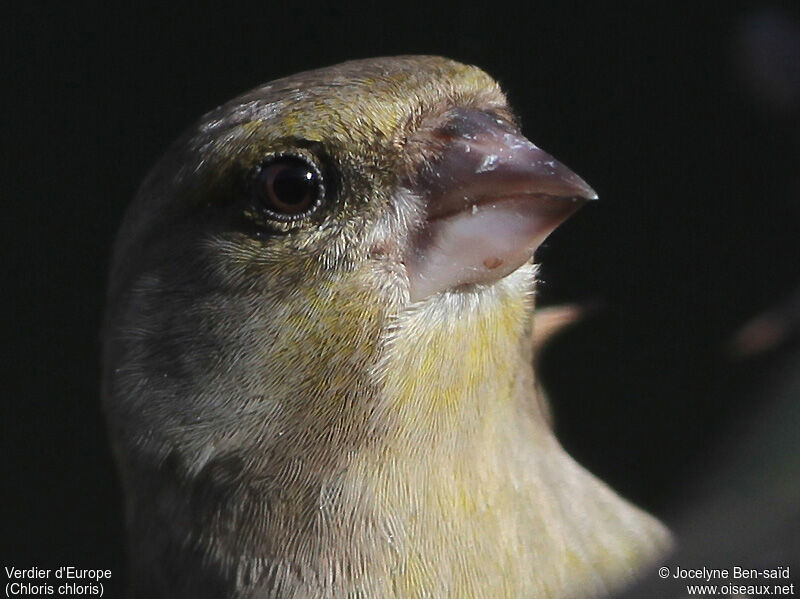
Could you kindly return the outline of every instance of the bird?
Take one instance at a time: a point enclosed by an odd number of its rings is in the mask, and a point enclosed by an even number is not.
[[[124,498],[130,597],[255,598],[554,598],[606,596],[669,550],[671,536],[664,524],[625,500],[568,456],[555,437],[533,370],[536,249],[562,221],[598,196],[587,183],[524,136],[499,84],[477,67],[434,56],[399,56],[355,60],[274,80],[210,111],[176,141],[146,177],[125,216],[114,245],[103,332],[102,401]]]

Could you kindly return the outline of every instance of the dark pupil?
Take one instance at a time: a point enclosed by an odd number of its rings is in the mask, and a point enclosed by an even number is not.
[[[290,209],[303,209],[307,207],[314,201],[317,188],[315,173],[303,165],[273,165],[272,169],[276,170],[271,181],[272,195],[277,208]]]

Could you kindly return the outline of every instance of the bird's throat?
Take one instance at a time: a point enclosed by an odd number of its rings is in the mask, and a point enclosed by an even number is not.
[[[413,444],[413,437],[425,438],[427,446],[433,441],[446,446],[473,439],[475,434],[503,416],[509,416],[531,398],[533,390],[530,345],[530,331],[533,301],[528,282],[532,285],[533,267],[511,275],[515,280],[479,293],[449,293],[419,304],[398,315],[385,340],[379,367],[381,402],[389,417],[396,421],[397,442]]]

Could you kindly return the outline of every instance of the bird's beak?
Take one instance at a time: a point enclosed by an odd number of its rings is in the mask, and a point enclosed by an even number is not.
[[[405,257],[410,283],[410,296],[413,301],[419,301],[436,293],[469,284],[489,284],[502,278],[526,263],[548,235],[587,200],[597,199],[597,195],[581,178],[525,138],[513,127],[487,113],[476,110],[457,109],[447,123],[432,133],[436,141],[445,146],[436,160],[424,164],[416,175],[414,188],[425,200],[426,217],[423,225],[413,238]]]

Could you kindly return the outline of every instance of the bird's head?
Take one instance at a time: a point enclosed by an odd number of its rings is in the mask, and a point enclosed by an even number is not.
[[[334,67],[307,72],[266,84],[212,111],[177,142],[146,181],[120,235],[113,288],[126,287],[168,252],[194,255],[202,260],[202,269],[188,272],[194,280],[224,274],[229,284],[246,265],[252,266],[238,282],[250,287],[262,284],[270,294],[293,292],[298,278],[320,285],[342,270],[361,270],[364,285],[391,292],[392,299],[405,306],[447,292],[473,292],[487,289],[527,262],[543,239],[584,201],[597,196],[579,177],[523,137],[498,85],[481,70],[437,57],[401,57],[348,62]]]
[[[498,85],[481,70],[437,57],[401,57],[356,61],[296,75],[264,85],[212,111],[173,145],[144,183],[127,216],[117,242],[110,288],[106,335],[105,395],[116,443],[163,456],[177,447],[188,455],[189,470],[199,470],[211,454],[243,442],[268,448],[282,435],[348,436],[380,389],[380,363],[404,314],[423,315],[402,325],[421,334],[482,304],[495,313],[508,309],[529,310],[533,253],[546,236],[595,193],[578,177],[523,137]],[[488,340],[492,338],[491,324],[479,328]]]

